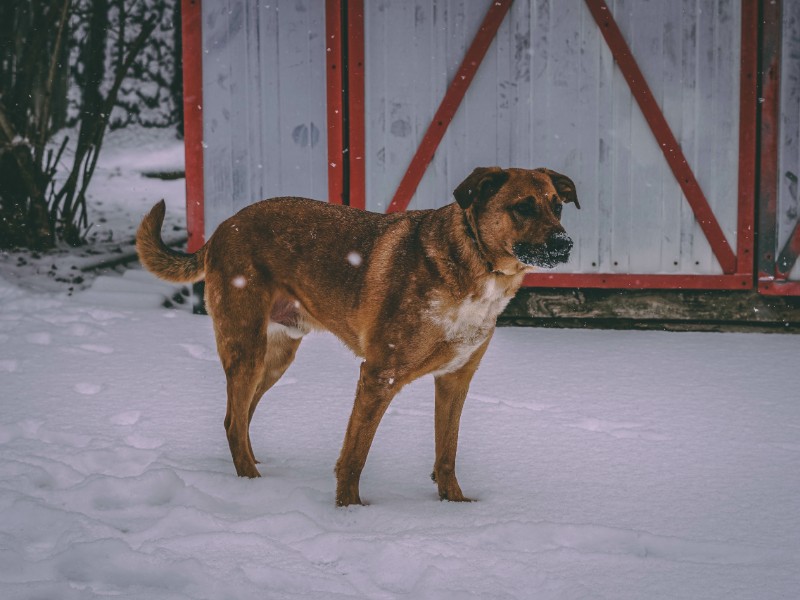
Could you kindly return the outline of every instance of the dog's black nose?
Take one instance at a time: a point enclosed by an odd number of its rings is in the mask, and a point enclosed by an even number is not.
[[[549,253],[557,255],[568,255],[573,247],[573,241],[563,232],[556,232],[547,239],[545,245]]]

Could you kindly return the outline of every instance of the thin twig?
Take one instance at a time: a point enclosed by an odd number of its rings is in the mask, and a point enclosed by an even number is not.
[[[45,94],[39,126],[39,132],[37,143],[35,147],[35,163],[40,169],[44,149],[47,141],[50,127],[49,128],[50,113],[52,101],[52,89],[54,85],[55,74],[62,43],[64,37],[63,34],[65,29],[68,16],[68,10],[72,0],[64,0],[49,70],[45,88]]]

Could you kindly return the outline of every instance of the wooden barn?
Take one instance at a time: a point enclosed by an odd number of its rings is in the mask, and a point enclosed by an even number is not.
[[[800,2],[784,0],[242,0],[182,0],[183,24],[187,200],[190,251],[198,248],[222,220],[248,204],[271,196],[298,195],[380,212],[439,207],[452,201],[452,190],[476,166],[550,167],[575,180],[583,210],[566,210],[562,221],[576,243],[569,263],[557,270],[532,274],[503,317],[507,322],[581,324],[596,322],[684,327],[732,324],[791,329],[800,326],[800,199]]]

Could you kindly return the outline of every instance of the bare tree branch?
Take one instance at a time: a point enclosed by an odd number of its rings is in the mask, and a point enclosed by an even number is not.
[[[41,113],[38,125],[39,129],[35,147],[35,162],[40,167],[42,163],[43,154],[50,131],[49,123],[50,119],[50,113],[52,102],[52,92],[55,81],[55,75],[59,56],[63,42],[64,36],[71,0],[64,0],[58,26],[55,44],[54,45],[49,69],[44,91],[45,95]]]

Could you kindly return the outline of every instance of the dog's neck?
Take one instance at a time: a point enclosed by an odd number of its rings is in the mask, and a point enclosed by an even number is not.
[[[497,268],[493,261],[488,256],[488,251],[480,237],[477,228],[466,211],[462,211],[463,224],[464,230],[468,238],[472,241],[472,245],[480,261],[485,266],[487,274],[498,276],[515,277],[528,271],[527,267],[520,265],[520,268],[515,271],[510,273],[500,268]]]
[[[481,262],[485,265],[487,272],[491,274],[500,274],[500,272],[495,270],[493,263],[488,258],[486,255],[486,249],[482,242],[479,238],[476,230],[471,222],[469,217],[466,211],[462,212],[465,232],[467,236],[472,242],[475,250],[480,258]]]

